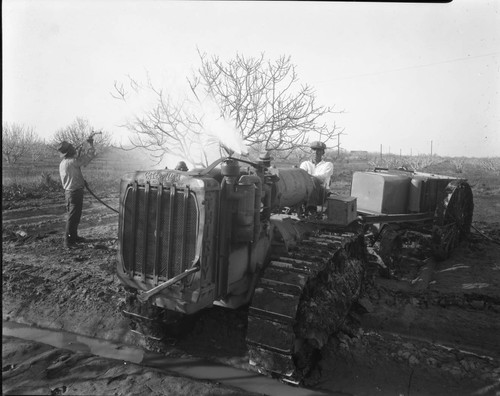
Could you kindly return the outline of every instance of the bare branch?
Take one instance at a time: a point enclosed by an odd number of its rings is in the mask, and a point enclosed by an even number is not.
[[[32,127],[27,126],[14,123],[11,124],[7,123],[3,123],[2,134],[2,157],[6,160],[8,164],[14,164],[22,157],[29,152],[29,150],[35,146],[40,140]]]
[[[56,131],[53,137],[51,144],[54,148],[62,141],[66,141],[70,143],[75,147],[82,146],[85,144],[88,137],[95,132],[95,129],[86,118],[77,117],[73,123]],[[100,133],[93,136],[95,149],[97,153],[102,152],[111,146],[112,136],[110,132],[99,130]]]
[[[111,92],[111,95],[113,98],[125,101],[126,100],[126,96],[127,94],[123,85],[123,83],[119,83],[116,81],[114,81],[114,92]]]
[[[298,74],[290,56],[282,56],[275,60],[266,60],[263,53],[257,57],[246,57],[239,54],[225,62],[216,55],[209,55],[197,49],[200,65],[191,77],[186,78],[188,98],[175,102],[162,87],[155,87],[148,76],[144,85],[129,77],[128,85],[135,95],[148,94],[156,98],[156,104],[140,116],[136,116],[125,125],[132,133],[131,144],[148,149],[155,155],[161,157],[170,154],[182,155],[192,162],[203,162],[207,158],[206,151],[215,142],[206,136],[210,127],[210,117],[221,120],[232,120],[239,135],[249,145],[280,151],[285,155],[298,147],[305,147],[311,131],[317,134],[326,142],[334,138],[339,132],[337,127],[327,123],[327,116],[337,113],[331,107],[317,105],[315,91],[306,84],[299,84]],[[115,97],[124,101],[128,95],[123,84],[114,83]],[[203,106],[207,99],[216,103],[218,114],[207,115]],[[193,157],[194,147],[201,150],[201,160]]]

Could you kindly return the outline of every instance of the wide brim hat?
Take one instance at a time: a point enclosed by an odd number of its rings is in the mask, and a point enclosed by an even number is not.
[[[57,148],[58,151],[63,155],[65,155],[69,153],[70,152],[75,151],[74,146],[70,143],[66,141],[62,141]]]
[[[259,161],[270,161],[274,159],[270,154],[270,151],[266,150],[259,154]]]
[[[322,142],[318,141],[315,141],[310,144],[310,148],[313,150],[326,150],[326,144]]]
[[[183,161],[181,161],[176,165],[175,170],[187,171],[188,169],[186,163]]]

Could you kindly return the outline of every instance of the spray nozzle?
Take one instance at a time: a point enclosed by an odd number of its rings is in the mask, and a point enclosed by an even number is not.
[[[96,131],[98,132],[93,131],[92,132],[86,140],[88,143],[92,145],[93,143],[93,137],[96,135],[101,134],[102,136],[102,131]]]
[[[234,150],[225,145],[221,143],[221,147],[225,150],[228,156],[228,157],[232,157],[235,152]]]

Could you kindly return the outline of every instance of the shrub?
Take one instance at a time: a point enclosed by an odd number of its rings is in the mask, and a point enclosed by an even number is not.
[[[61,185],[59,181],[53,179],[51,174],[48,172],[42,172],[40,176],[40,182],[38,187],[39,187],[41,191],[57,191],[61,189]]]
[[[486,159],[481,159],[480,165],[483,170],[498,173],[500,173],[500,158],[488,158]]]
[[[3,186],[2,191],[2,199],[5,201],[10,201],[21,200],[29,198],[37,198],[40,196],[36,194],[37,189],[32,187],[16,183],[7,186]]]
[[[466,162],[464,158],[453,158],[451,161],[455,169],[455,172],[459,174],[461,174],[464,172],[465,164]]]

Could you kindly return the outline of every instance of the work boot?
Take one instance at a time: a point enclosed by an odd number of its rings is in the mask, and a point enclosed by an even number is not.
[[[66,239],[64,241],[64,248],[68,250],[69,249],[74,249],[76,247],[76,243],[70,240]]]
[[[73,239],[75,243],[84,243],[89,241],[85,238],[77,236],[77,237]]]

